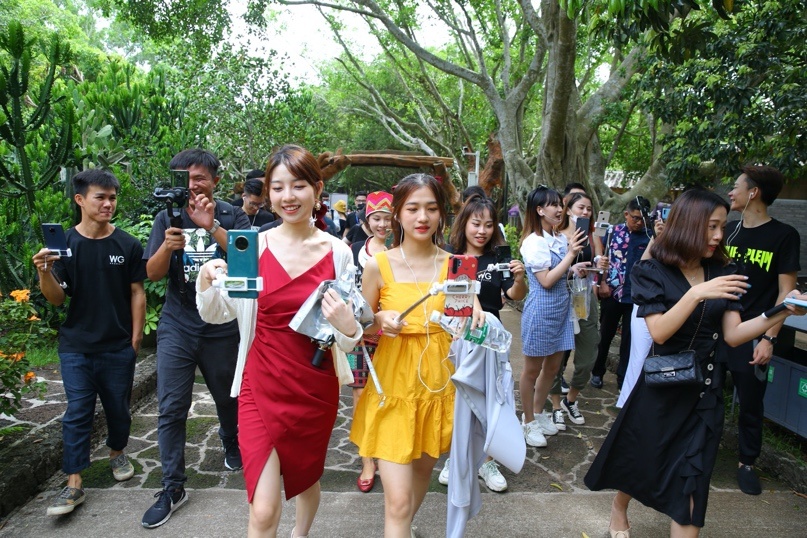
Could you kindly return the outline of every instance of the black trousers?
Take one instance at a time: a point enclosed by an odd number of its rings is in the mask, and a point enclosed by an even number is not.
[[[754,365],[747,364],[753,359],[753,343],[749,342],[735,348],[726,346],[728,357],[728,368],[731,373],[739,397],[738,434],[739,462],[745,465],[754,465],[761,451],[762,443],[764,408],[763,402],[767,385],[767,366],[763,367],[760,376],[763,380],[758,379]]]
[[[628,366],[630,350],[630,319],[633,307],[633,303],[622,303],[610,297],[600,302],[600,327],[601,335],[596,362],[592,370],[592,376],[603,377],[606,371],[606,363],[611,343],[621,323],[622,329],[620,348],[620,358],[617,373],[617,380],[620,390]]]

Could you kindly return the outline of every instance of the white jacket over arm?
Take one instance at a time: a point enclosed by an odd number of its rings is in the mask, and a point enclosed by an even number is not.
[[[240,337],[236,370],[230,395],[235,398],[239,394],[247,356],[255,336],[256,321],[258,308],[256,299],[231,299],[225,290],[211,287],[204,291],[200,291],[200,279],[197,279],[196,302],[201,319],[207,323],[222,324],[237,319]],[[343,241],[329,235],[332,244],[333,260],[337,279],[349,266],[353,266],[353,256],[351,250]],[[345,353],[333,352],[335,370],[340,384],[348,384],[354,381]],[[362,338],[362,328],[356,321],[356,332],[352,338],[334,330],[335,345],[346,352],[352,350]],[[259,235],[259,259],[267,247],[266,231]]]

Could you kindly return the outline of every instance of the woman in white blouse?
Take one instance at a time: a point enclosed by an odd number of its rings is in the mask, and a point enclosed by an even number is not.
[[[520,391],[523,413],[524,434],[527,444],[534,447],[543,447],[547,444],[545,435],[555,435],[558,431],[550,417],[534,407],[534,402],[545,402],[565,352],[574,348],[573,324],[570,317],[570,298],[566,278],[572,268],[584,273],[581,268],[588,263],[572,265],[585,242],[585,235],[578,230],[570,243],[562,233],[556,233],[555,229],[561,221],[563,209],[560,193],[541,185],[529,194],[521,246],[522,258],[525,264],[530,285],[522,317],[522,349],[525,359],[520,381]]]

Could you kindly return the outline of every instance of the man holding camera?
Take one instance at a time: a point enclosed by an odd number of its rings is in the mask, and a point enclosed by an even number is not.
[[[600,310],[600,325],[601,335],[596,362],[593,368],[590,384],[596,388],[602,388],[609,348],[621,322],[622,327],[619,364],[617,372],[617,380],[620,390],[628,366],[630,346],[630,318],[633,306],[630,288],[630,272],[633,265],[641,259],[651,239],[650,224],[647,217],[650,205],[644,197],[636,197],[629,202],[624,213],[625,223],[614,226],[606,250],[609,254],[609,272],[597,289],[598,295],[601,299]]]
[[[244,212],[221,200],[214,199],[213,192],[218,181],[219,160],[211,153],[201,149],[188,149],[177,154],[169,164],[171,170],[188,170],[188,207],[181,209],[181,226],[172,226],[167,210],[163,210],[156,216],[144,255],[149,280],[158,281],[168,275],[166,298],[157,332],[157,389],[159,406],[158,437],[163,477],[162,482],[163,490],[156,494],[157,501],[143,516],[142,525],[147,528],[155,528],[165,523],[173,512],[187,501],[184,451],[186,438],[186,421],[191,402],[196,369],[200,370],[215,402],[220,425],[219,433],[225,452],[225,466],[232,471],[242,467],[237,437],[237,399],[229,396],[236,365],[239,336],[236,321],[220,325],[205,324],[198,315],[195,298],[195,280],[202,265],[212,257],[226,257],[227,229],[248,229],[251,223]]]
[[[42,293],[49,303],[60,307],[70,295],[67,316],[59,331],[59,359],[64,390],[67,398],[67,408],[62,419],[63,445],[62,469],[67,475],[67,484],[47,509],[47,515],[61,515],[69,513],[86,500],[80,472],[90,466],[92,428],[97,396],[101,399],[108,426],[109,465],[116,481],[126,481],[134,475],[134,469],[124,453],[129,438],[131,422],[130,401],[137,354],[139,350],[145,321],[146,300],[143,282],[146,276],[142,255],[143,248],[137,239],[111,224],[116,207],[120,185],[116,177],[106,170],[92,169],[81,172],[72,178],[75,201],[81,211],[81,221],[64,235],[72,255],[63,257],[44,247],[32,258],[37,269]]]

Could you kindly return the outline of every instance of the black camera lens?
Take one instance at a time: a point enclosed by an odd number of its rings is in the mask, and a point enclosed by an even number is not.
[[[246,251],[249,247],[249,239],[244,236],[237,236],[234,243],[237,250],[242,251]]]

